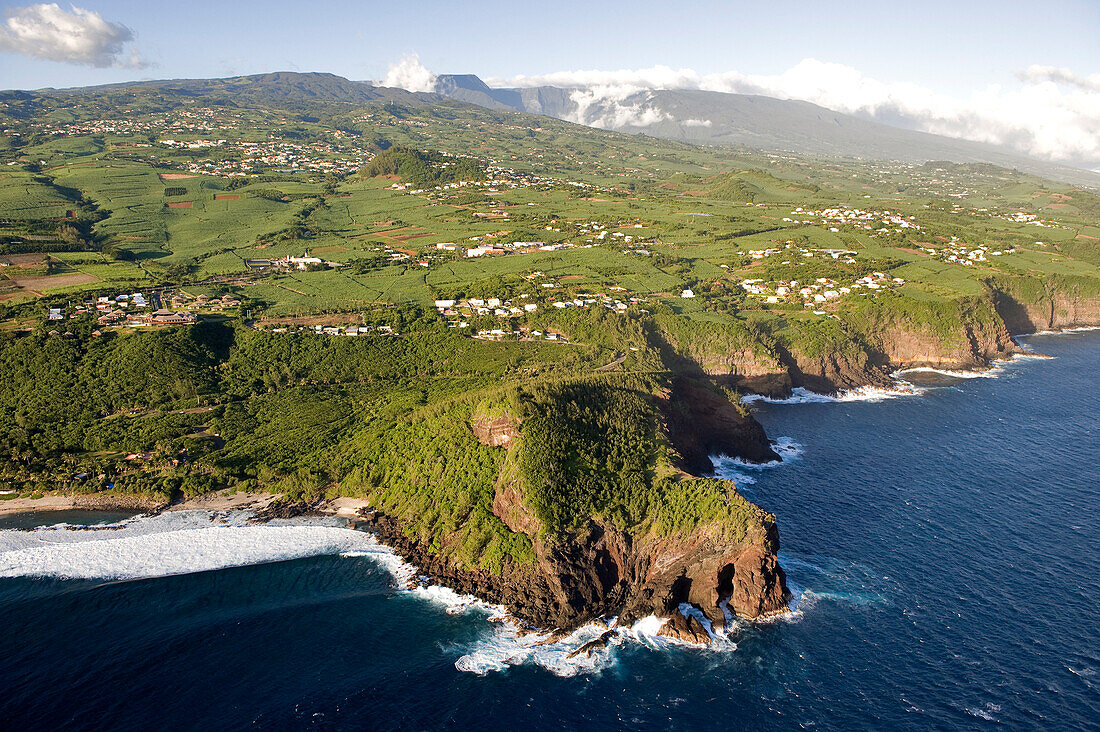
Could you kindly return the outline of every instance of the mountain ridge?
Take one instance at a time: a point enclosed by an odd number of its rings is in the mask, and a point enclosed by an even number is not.
[[[771,152],[918,163],[936,159],[959,163],[988,163],[1074,184],[1100,188],[1100,175],[1094,171],[1036,159],[1002,147],[910,130],[838,112],[809,102],[760,96],[698,90],[644,90],[616,100],[578,98],[583,89],[546,86],[495,89],[473,74],[446,74],[435,77],[434,92],[413,92],[368,81],[353,81],[329,72],[278,72],[211,79],[176,79],[139,81],[84,87],[0,91],[0,103],[26,103],[36,95],[57,96],[85,93],[109,93],[144,88],[190,96],[223,93],[229,102],[239,104],[281,104],[291,108],[303,108],[312,103],[368,104],[387,101],[415,106],[450,101],[495,110],[546,116],[569,122],[629,134],[641,134],[698,145],[743,146]]]

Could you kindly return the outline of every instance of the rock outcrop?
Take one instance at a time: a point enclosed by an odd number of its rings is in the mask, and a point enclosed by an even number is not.
[[[567,659],[571,659],[581,655],[586,657],[590,657],[593,651],[606,647],[609,641],[617,635],[617,631],[612,629],[606,631],[599,637],[582,645],[567,655]]]
[[[710,383],[701,379],[681,376],[673,379],[671,391],[662,411],[666,416],[669,435],[680,456],[683,469],[692,474],[707,474],[714,470],[710,456],[721,455],[741,458],[751,462],[762,463],[779,460],[760,424]]]
[[[669,617],[685,602],[696,605],[717,628],[725,624],[722,602],[737,616],[752,619],[787,611],[790,598],[783,571],[777,563],[778,537],[773,517],[760,510],[757,521],[747,536],[736,541],[721,541],[710,527],[701,527],[689,534],[671,539],[634,538],[622,531],[591,521],[587,530],[550,539],[534,537],[536,560],[532,565],[505,564],[500,572],[458,567],[407,535],[396,520],[377,511],[364,519],[364,526],[439,584],[506,606],[519,621],[540,628],[572,629],[603,616],[618,615],[623,624],[651,615]]]
[[[505,416],[496,416],[480,414],[475,414],[470,421],[471,429],[480,442],[485,445],[495,447],[510,447],[519,434],[519,425],[516,419]]]
[[[705,645],[711,643],[711,637],[701,622],[693,615],[684,615],[680,610],[676,610],[663,625],[658,632],[658,635],[674,639],[683,642],[701,645]]]
[[[987,279],[984,283],[996,310],[1013,336],[1051,330],[1058,330],[1076,327],[1093,326],[1100,324],[1100,293],[1091,292],[1091,282],[1078,282],[1066,277],[1041,283],[1028,278],[1001,276]]]

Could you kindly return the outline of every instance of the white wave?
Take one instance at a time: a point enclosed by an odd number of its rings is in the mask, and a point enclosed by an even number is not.
[[[802,446],[790,437],[779,437],[773,442],[772,447],[780,456],[781,460],[762,463],[751,463],[739,458],[733,458],[721,455],[711,456],[711,460],[714,466],[714,476],[727,479],[742,485],[751,485],[756,483],[756,478],[749,473],[780,467],[789,462],[798,458],[802,453]]]
[[[999,720],[993,715],[1001,709],[1000,705],[992,703],[987,703],[984,708],[968,707],[964,710],[973,716],[987,721],[994,722]]]
[[[763,402],[774,404],[794,404],[817,403],[825,403],[838,401],[836,397],[812,392],[802,387],[797,387],[792,390],[791,396],[784,398],[776,398],[758,394],[750,394],[742,396],[741,401],[743,403]]]
[[[904,382],[898,382],[894,387],[890,388],[867,386],[840,391],[833,395],[820,394],[801,387],[794,388],[790,397],[784,398],[775,398],[754,394],[742,397],[742,403],[762,402],[787,405],[796,404],[850,402],[862,401],[867,402],[877,402],[897,397],[919,395],[923,389]]]
[[[551,636],[544,633],[520,635],[515,625],[505,622],[491,633],[475,642],[454,664],[457,670],[483,675],[505,671],[513,666],[534,665],[562,677],[599,673],[615,664],[613,649],[623,643],[623,634],[617,634],[609,640],[607,646],[569,658],[569,654],[586,643],[598,639],[606,630],[604,626],[594,623],[582,627],[555,643],[539,645]]]
[[[459,670],[483,675],[519,665],[534,665],[561,677],[598,673],[616,664],[615,650],[627,642],[638,642],[656,648],[678,645],[677,641],[657,635],[664,619],[654,617],[642,619],[629,628],[618,628],[605,647],[570,658],[568,654],[605,633],[608,626],[596,622],[585,626],[557,642],[539,646],[549,633],[522,633],[503,608],[431,583],[424,577],[409,590],[410,580],[418,579],[418,570],[368,533],[347,528],[337,519],[291,519],[252,524],[250,510],[222,512],[190,511],[136,517],[112,525],[91,527],[58,525],[26,531],[0,530],[0,577],[27,576],[115,580],[160,577],[323,555],[371,559],[392,574],[402,592],[442,608],[447,614],[480,614],[493,624],[482,637],[462,650],[454,665]],[[695,614],[714,637],[711,650],[728,651],[737,649],[728,633],[739,626],[732,618],[727,631],[714,631],[709,621],[690,605],[682,607],[684,614]]]
[[[903,382],[899,382],[892,388],[887,388],[867,386],[839,392],[836,399],[841,402],[853,402],[857,401],[870,402],[877,402],[899,397],[917,396],[924,390],[913,385]]]
[[[922,373],[931,373],[961,379],[992,378],[996,378],[995,367],[984,371],[974,370],[952,370],[929,367],[917,367],[905,369],[894,372],[891,377],[903,379],[905,374]]]
[[[248,524],[249,512],[243,511],[219,514],[197,511],[171,513],[125,520],[106,529],[77,530],[64,524],[30,531],[0,530],[0,577],[30,576],[81,579],[135,579],[183,574],[320,555],[334,555],[352,551],[380,552],[380,545],[373,537],[329,521]]]

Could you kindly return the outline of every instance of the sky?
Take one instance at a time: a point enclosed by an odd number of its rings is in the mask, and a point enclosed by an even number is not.
[[[592,94],[612,96],[643,88],[693,88],[760,93],[812,101],[834,109],[938,133],[1008,145],[1034,156],[1100,167],[1100,0],[1001,1],[831,2],[578,2],[567,0],[551,3],[448,1],[373,2],[202,0],[168,3],[131,0],[79,0],[75,3],[0,2],[0,88],[68,87],[150,78],[217,77],[282,70],[330,72],[356,80],[391,80],[419,88],[439,73],[474,73],[497,84],[528,85],[545,82],[588,88]]]

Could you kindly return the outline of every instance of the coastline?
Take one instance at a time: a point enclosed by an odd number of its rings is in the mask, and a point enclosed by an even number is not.
[[[6,514],[74,510],[99,511],[133,511],[139,514],[156,514],[161,512],[251,510],[255,512],[257,521],[266,521],[273,518],[305,514],[338,516],[351,520],[351,527],[364,528],[403,561],[417,568],[416,572],[431,577],[435,585],[491,605],[502,607],[518,629],[530,625],[510,614],[510,609],[486,590],[491,583],[484,573],[476,572],[473,577],[466,578],[433,565],[429,557],[402,542],[400,532],[379,530],[374,517],[367,515],[370,504],[364,499],[341,497],[311,505],[280,503],[281,494],[259,491],[239,493],[223,490],[171,504],[140,496],[89,494],[48,494],[38,498],[17,498],[0,501],[0,515]],[[1000,364],[1020,359],[1046,357],[1022,349],[1003,358],[993,360],[979,370],[952,373],[948,370],[922,366],[897,370],[890,375],[894,378],[907,371],[930,371],[973,378],[996,370]],[[1056,331],[1044,331],[1014,335],[1013,339],[1037,335],[1060,335],[1100,329],[1096,326],[1079,326]],[[785,609],[776,609],[762,614],[757,620],[786,616],[795,611],[791,602]],[[707,629],[712,641],[717,637]],[[551,632],[554,628],[546,627],[542,631]],[[586,624],[569,629],[576,630]]]
[[[1024,332],[1008,333],[1013,347],[1003,351],[1001,355],[976,363],[961,366],[944,362],[917,362],[888,364],[883,370],[890,383],[886,386],[869,374],[864,374],[864,378],[855,380],[851,386],[844,387],[834,384],[832,389],[817,391],[802,385],[794,387],[789,394],[779,397],[758,392],[748,392],[742,398],[742,403],[750,404],[756,401],[791,404],[812,401],[877,401],[888,397],[917,395],[921,392],[902,377],[907,373],[934,373],[950,377],[964,379],[994,377],[1003,366],[1018,360],[1047,359],[1052,357],[1035,351],[1021,343],[1019,339],[1037,336],[1055,336],[1076,334],[1100,330],[1100,325],[1069,325],[1059,329],[1046,329]]]
[[[265,511],[275,505],[282,495],[263,491],[245,492],[233,492],[223,490],[188,499],[178,503],[168,504],[153,498],[140,496],[93,494],[48,494],[38,498],[17,498],[0,501],[0,515],[75,510],[98,511],[134,511],[138,514],[149,514],[196,510],[214,511],[241,510]],[[338,497],[310,506],[309,511],[348,518],[357,518],[359,510],[369,505],[365,499]]]

